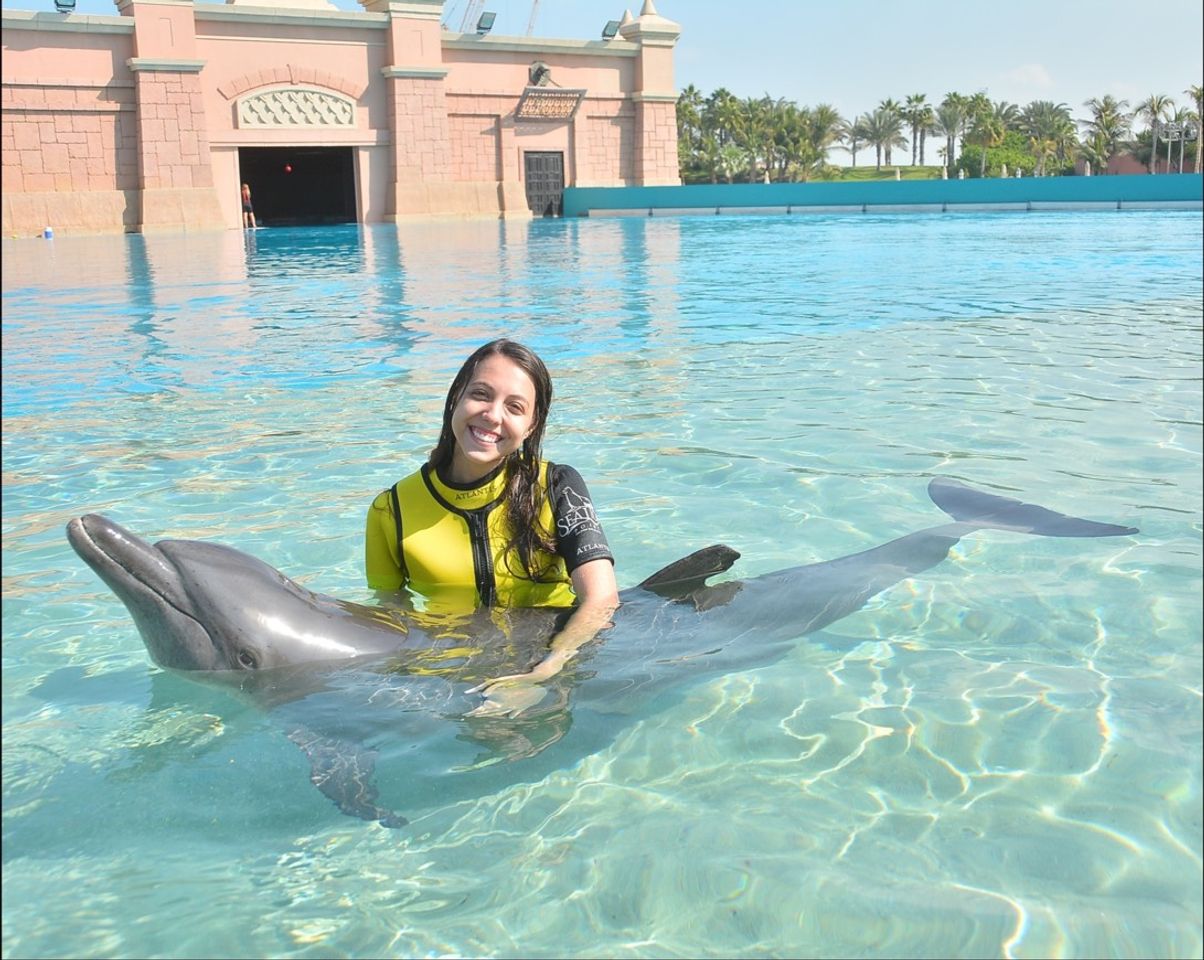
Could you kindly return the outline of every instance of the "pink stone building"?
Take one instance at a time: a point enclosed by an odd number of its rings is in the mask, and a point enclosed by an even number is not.
[[[443,0],[360,0],[364,12],[339,12],[325,0],[231,0],[224,5],[180,0],[118,0],[116,17],[4,10],[2,83],[3,235],[34,236],[49,225],[58,233],[190,231],[241,227],[240,184],[249,183],[261,222],[375,222],[417,217],[464,216],[514,217],[555,213],[562,187],[678,184],[673,51],[681,30],[645,0],[639,17],[626,14],[614,39],[563,40],[456,33],[442,26]]]

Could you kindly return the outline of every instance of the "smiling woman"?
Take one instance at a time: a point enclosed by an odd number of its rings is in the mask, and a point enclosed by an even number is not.
[[[448,390],[440,438],[426,465],[376,496],[368,512],[365,539],[365,565],[369,587],[385,591],[407,590],[429,608],[459,613],[479,606],[575,608],[562,631],[553,640],[550,653],[528,673],[502,678],[482,686],[489,699],[481,711],[515,713],[541,697],[529,684],[555,676],[573,654],[607,624],[619,600],[613,558],[584,482],[574,468],[542,460],[541,445],[553,391],[546,365],[532,350],[504,338],[483,345],[466,360]]]
[[[448,472],[453,482],[467,484],[476,483],[493,471],[531,435],[536,425],[536,389],[532,377],[519,364],[498,352],[483,357],[472,370],[471,381],[462,392],[452,413],[450,438],[441,438],[441,446],[451,446],[451,461]],[[545,371],[541,371],[542,416],[546,416],[550,387]],[[454,437],[454,444],[447,442]]]

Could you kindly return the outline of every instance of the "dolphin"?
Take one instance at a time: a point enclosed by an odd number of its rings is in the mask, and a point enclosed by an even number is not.
[[[936,476],[928,485],[929,497],[951,520],[848,556],[712,585],[707,580],[728,570],[740,554],[722,543],[698,550],[622,593],[612,625],[546,685],[545,701],[517,719],[472,717],[479,700],[466,692],[484,679],[528,668],[544,656],[548,642],[570,611],[481,609],[462,616],[437,616],[387,598],[374,607],[309,591],[263,561],[221,543],[167,539],[152,545],[106,517],[90,513],[66,524],[69,544],[125,604],[155,664],[181,675],[225,686],[288,720],[291,738],[311,759],[311,781],[346,814],[394,828],[408,823],[406,817],[381,804],[373,768],[388,736],[405,740],[418,769],[402,780],[407,802],[437,806],[496,784],[498,761],[530,761],[541,754],[552,769],[614,737],[619,720],[691,679],[760,667],[782,658],[801,638],[855,612],[881,592],[942,562],[960,538],[981,530],[1004,530],[1049,537],[1088,538],[1134,535],[1137,528],[1081,519]]]

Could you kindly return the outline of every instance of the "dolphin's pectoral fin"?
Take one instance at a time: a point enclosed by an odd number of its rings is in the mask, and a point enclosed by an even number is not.
[[[373,780],[376,752],[338,740],[320,736],[302,727],[289,733],[289,738],[305,752],[311,763],[310,781],[344,813],[364,820],[380,822],[384,827],[397,828],[407,825],[409,821],[405,817],[376,805],[378,792]]]
[[[668,598],[683,598],[705,585],[706,579],[729,569],[741,555],[728,545],[716,544],[701,549],[664,567],[639,584],[638,587]]]
[[[935,504],[957,521],[971,523],[982,528],[1005,529],[1042,536],[1088,538],[1131,535],[1139,532],[1136,528],[1094,521],[1062,514],[1044,507],[981,491],[949,478],[937,477],[930,481],[928,489],[930,497]]]

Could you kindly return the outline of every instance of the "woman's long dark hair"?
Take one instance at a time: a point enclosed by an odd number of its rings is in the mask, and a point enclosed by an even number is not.
[[[512,361],[530,377],[535,389],[535,402],[531,430],[519,449],[509,455],[505,464],[507,479],[502,498],[511,526],[505,556],[512,573],[529,580],[543,580],[547,575],[549,564],[537,562],[537,552],[555,553],[555,544],[551,531],[544,529],[540,519],[545,493],[538,483],[544,431],[553,393],[551,378],[542,360],[532,350],[517,342],[503,338],[486,343],[468,357],[451,383],[446,399],[440,437],[429,458],[430,465],[445,476],[453,460],[456,443],[451,424],[452,415],[481,362],[493,356],[502,356]],[[513,569],[513,557],[518,559],[519,569]]]

